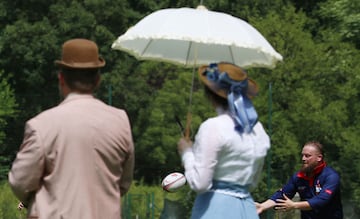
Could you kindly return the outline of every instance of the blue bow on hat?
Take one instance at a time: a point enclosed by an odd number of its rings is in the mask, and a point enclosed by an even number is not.
[[[227,98],[229,106],[230,114],[235,122],[235,129],[240,133],[247,132],[245,133],[250,133],[258,120],[258,116],[256,111],[251,101],[247,95],[248,80],[246,79],[242,81],[235,81],[230,78],[226,72],[220,72],[216,63],[211,63],[206,70],[206,76],[209,81],[216,83],[218,87],[228,90]]]

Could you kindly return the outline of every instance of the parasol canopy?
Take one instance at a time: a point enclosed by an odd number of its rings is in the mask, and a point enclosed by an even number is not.
[[[233,63],[243,68],[256,67],[261,67],[274,68],[277,62],[282,60],[282,57],[258,31],[248,23],[238,18],[224,13],[207,10],[204,6],[200,5],[196,9],[190,8],[172,8],[159,10],[150,14],[131,27],[112,44],[112,49],[125,51],[140,60],[152,60],[163,61],[181,65],[188,67],[192,67],[221,61]]]

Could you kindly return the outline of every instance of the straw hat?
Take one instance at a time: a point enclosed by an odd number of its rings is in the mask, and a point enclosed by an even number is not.
[[[105,60],[99,57],[98,51],[98,47],[95,42],[85,39],[73,39],[65,42],[62,47],[62,60],[56,60],[55,65],[59,67],[72,68],[79,69],[96,68],[100,68],[105,66]]]
[[[241,82],[247,79],[248,81],[247,90],[246,88],[246,93],[249,98],[253,98],[254,97],[258,94],[259,88],[256,82],[248,77],[247,72],[235,65],[230,63],[219,63],[217,64],[218,72],[220,75],[226,73],[231,80],[235,82]],[[198,70],[199,77],[202,82],[211,90],[218,95],[226,99],[230,88],[226,88],[222,86],[218,86],[220,85],[214,81],[209,80],[208,75],[207,77],[209,65],[203,65],[205,66],[201,66]]]

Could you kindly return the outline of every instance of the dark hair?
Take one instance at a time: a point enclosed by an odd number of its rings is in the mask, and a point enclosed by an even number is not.
[[[92,69],[77,69],[63,68],[59,71],[64,75],[64,79],[68,87],[72,90],[82,93],[90,93],[94,91],[97,86],[97,82],[100,76],[100,71],[98,68]]]
[[[312,146],[316,148],[320,153],[321,155],[322,153],[323,157],[325,156],[324,149],[323,145],[319,142],[317,141],[310,141],[304,144],[306,145],[303,146]]]
[[[219,105],[223,107],[224,109],[228,109],[228,103],[227,99],[224,98],[220,96],[215,93],[210,89],[206,86],[204,86],[204,89],[205,95],[209,100],[213,102],[217,105]]]

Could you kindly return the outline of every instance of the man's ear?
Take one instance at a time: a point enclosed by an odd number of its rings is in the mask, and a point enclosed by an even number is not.
[[[317,157],[317,161],[319,162],[323,160],[323,155],[321,154],[320,153]]]
[[[101,75],[99,74],[97,74],[96,79],[96,86],[94,87],[98,88],[100,84],[101,80]]]
[[[63,73],[60,71],[59,73],[58,71],[58,76],[59,84],[63,86],[65,83],[65,81]]]

